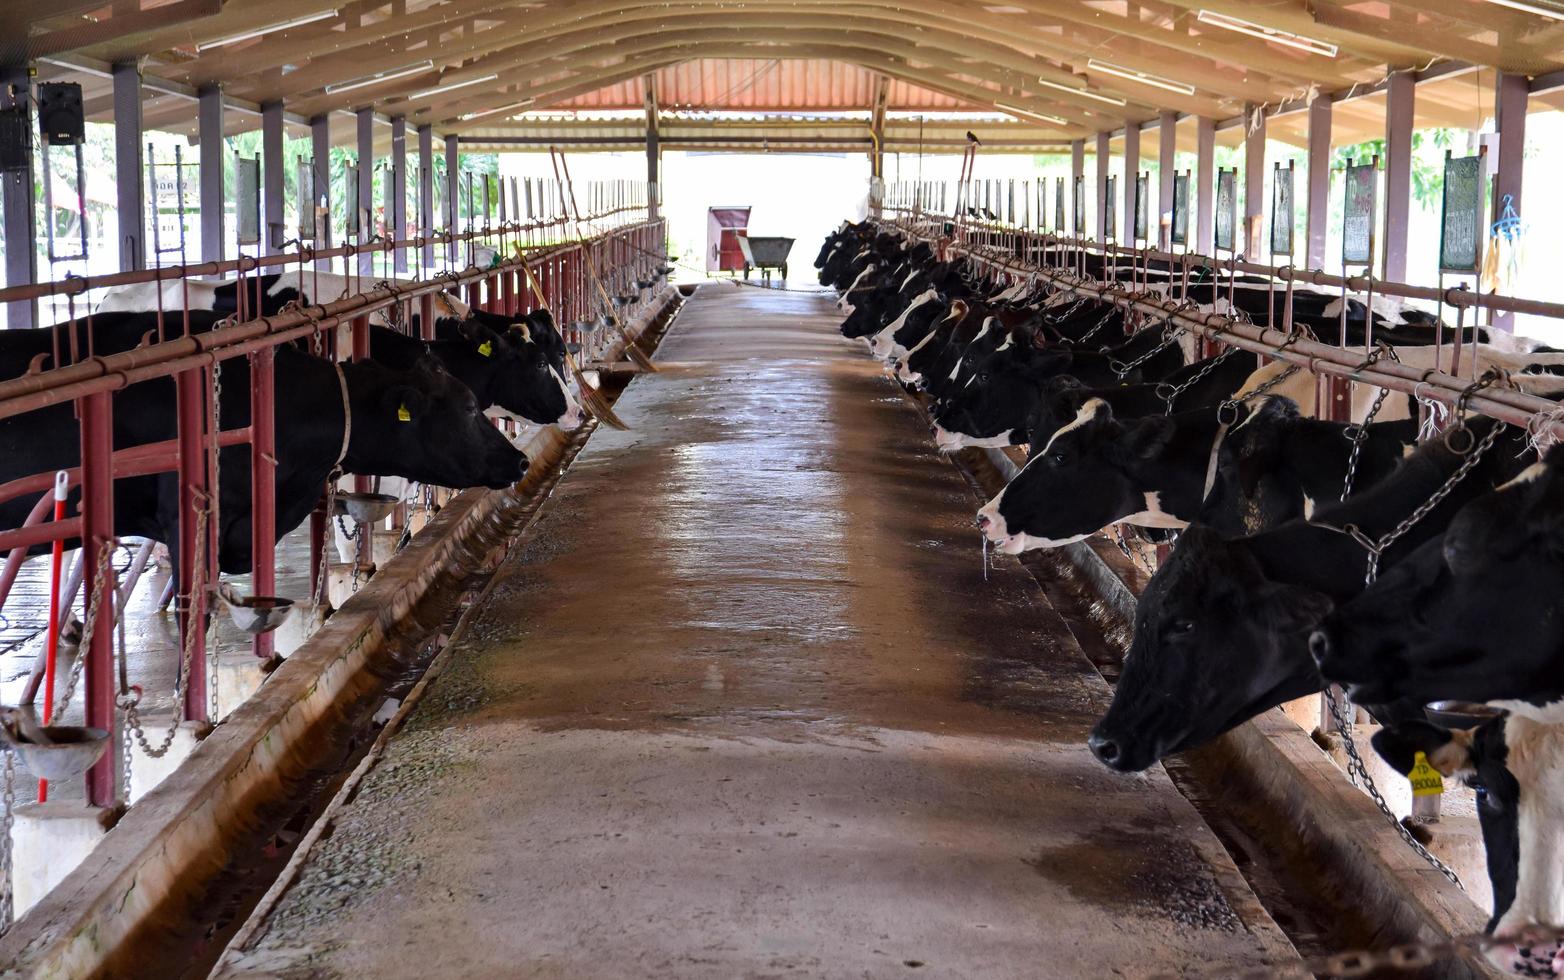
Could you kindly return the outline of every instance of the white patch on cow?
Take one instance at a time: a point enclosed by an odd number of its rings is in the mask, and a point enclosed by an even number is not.
[[[1486,702],[1492,706],[1510,711],[1512,715],[1524,718],[1542,724],[1564,724],[1564,699],[1540,705],[1525,701],[1504,699]]]
[[[1495,938],[1511,936],[1527,925],[1564,922],[1564,836],[1557,831],[1564,818],[1564,728],[1513,716],[1505,722],[1506,766],[1520,786],[1518,812],[1519,862],[1514,901],[1495,925]],[[1490,955],[1502,952],[1496,948]]]
[[[564,397],[566,405],[566,410],[555,423],[565,429],[573,429],[579,426],[583,420],[583,412],[565,380],[557,370],[550,366],[550,373],[558,384]]]
[[[1144,494],[1145,510],[1120,519],[1120,522],[1142,527],[1180,529],[1187,527],[1188,522],[1180,519],[1164,510],[1161,505],[1159,492],[1148,492]]]
[[[1016,555],[1026,551],[1061,547],[1085,539],[1091,535],[1085,534],[1062,539],[1050,539],[1023,533],[1010,533],[1006,521],[999,511],[1004,494],[1003,490],[977,512],[985,536],[1001,554]],[[987,517],[987,524],[981,523]]]
[[[1306,521],[1312,520],[1316,505],[1312,497],[1305,493],[1303,499],[1303,514]]]
[[[1510,481],[1496,488],[1496,492],[1503,492],[1519,486],[1531,483],[1540,478],[1547,472],[1547,465],[1540,461],[1530,465]]]
[[[892,359],[908,352],[894,341],[894,334],[904,326],[909,315],[922,306],[937,299],[938,294],[935,289],[931,288],[914,299],[897,319],[876,334],[869,345],[876,356],[886,360]]]
[[[853,310],[857,309],[854,305],[848,302],[847,297],[856,290],[863,278],[875,271],[875,265],[872,262],[863,269],[838,301],[839,308]]]
[[[934,428],[934,436],[937,447],[943,452],[955,452],[964,446],[965,436],[959,433],[953,433],[937,423]]]
[[[1014,337],[1013,335],[1006,338],[1006,340],[996,349],[996,353],[1002,351],[1006,350],[1013,346],[1014,342]]]
[[[898,291],[904,290],[911,281],[918,273],[918,269],[913,268],[902,281]]]
[[[1023,470],[1034,461],[1047,453],[1059,438],[1071,432],[1084,426],[1096,418],[1100,411],[1108,407],[1106,402],[1099,398],[1092,398],[1083,403],[1074,420],[1054,432],[1040,453],[1034,455],[1033,459],[1029,460]]]

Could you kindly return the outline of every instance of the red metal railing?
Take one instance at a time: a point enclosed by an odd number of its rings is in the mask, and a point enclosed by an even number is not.
[[[618,225],[575,241],[528,245],[563,229],[562,221],[515,224],[479,231],[383,242],[377,252],[412,247],[422,256],[424,244],[499,240],[503,254],[521,253],[488,268],[471,267],[408,283],[381,283],[352,296],[267,317],[247,318],[204,334],[176,336],[122,353],[84,357],[51,370],[0,381],[0,419],[74,401],[81,428],[80,464],[67,472],[81,488],[80,513],[56,522],[31,521],[18,528],[0,529],[0,554],[10,553],[0,574],[0,609],[20,564],[19,550],[58,539],[81,539],[85,596],[105,595],[84,655],[85,724],[116,732],[113,589],[100,587],[101,552],[114,547],[113,480],[159,472],[177,472],[180,491],[178,578],[186,599],[179,607],[181,647],[191,649],[182,710],[185,720],[209,721],[204,624],[209,596],[217,581],[218,536],[209,504],[215,495],[219,446],[249,445],[251,461],[253,592],[266,596],[276,590],[273,458],[275,454],[273,352],[278,345],[316,334],[328,342],[339,324],[352,324],[354,357],[366,356],[370,315],[396,307],[404,324],[417,304],[426,338],[432,337],[435,294],[444,289],[460,289],[479,310],[516,314],[533,309],[538,302],[526,278],[535,276],[568,342],[592,342],[575,324],[596,306],[587,265],[621,277],[632,267],[645,279],[664,253],[663,222],[644,219],[644,206],[626,206],[594,215],[573,227]],[[259,269],[296,264],[302,273],[318,260],[342,257],[346,267],[361,248],[349,246],[0,289],[0,303],[62,294],[74,300],[97,288],[232,272],[244,279]],[[175,378],[176,439],[117,451],[112,448],[114,393],[139,381]],[[239,356],[251,362],[250,426],[219,431],[213,394],[215,365]],[[118,791],[114,753],[110,753],[86,774],[88,803],[113,806]],[[0,502],[50,489],[53,472],[14,479],[0,486]],[[312,522],[312,573],[318,569],[328,516],[318,506]],[[270,633],[255,638],[254,653],[265,658],[272,653]],[[179,326],[184,310],[162,311],[170,327]]]

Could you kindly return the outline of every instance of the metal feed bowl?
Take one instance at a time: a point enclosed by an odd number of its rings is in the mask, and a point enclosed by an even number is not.
[[[1452,700],[1442,700],[1429,703],[1424,708],[1425,714],[1429,721],[1448,728],[1461,729],[1474,728],[1503,714],[1503,710],[1483,703]]]
[[[294,601],[287,598],[267,596],[254,596],[244,597],[225,593],[220,596],[228,610],[231,619],[238,628],[252,635],[264,634],[280,627],[293,611]]]
[[[346,492],[337,494],[335,498],[337,512],[345,515],[360,523],[372,523],[382,520],[388,516],[400,501],[395,495],[369,492]]]
[[[655,284],[655,280],[645,279],[636,280],[636,284],[639,289],[644,290],[650,289]]]
[[[636,301],[636,296],[632,295],[619,295],[612,298],[613,305],[620,308],[627,307]]]
[[[6,708],[0,714],[0,738],[16,755],[17,760],[28,773],[39,779],[61,780],[79,776],[101,759],[109,745],[109,733],[103,729],[72,726],[40,726],[35,723],[31,709]]]

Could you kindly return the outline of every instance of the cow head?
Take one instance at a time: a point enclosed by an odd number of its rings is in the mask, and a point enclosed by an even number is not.
[[[1068,368],[1072,355],[1066,350],[1046,351],[1033,347],[1027,338],[1011,335],[990,355],[971,358],[964,383],[951,388],[935,414],[935,421],[945,435],[941,438],[941,446],[999,446],[1023,443],[1027,437],[1026,422],[1039,396],[1040,384]]]
[[[471,390],[450,376],[431,358],[424,358],[410,371],[395,371],[369,361],[341,366],[349,389],[352,424],[348,451],[341,464],[346,471],[367,475],[399,476],[437,486],[507,488],[526,473],[527,458],[513,447],[482,412]]]
[[[1402,697],[1426,701],[1450,698],[1491,702],[1542,720],[1564,722],[1564,626],[1559,623],[1555,598],[1564,591],[1564,454],[1556,449],[1511,481],[1461,508],[1441,539],[1426,542],[1327,620],[1311,638],[1310,647],[1325,677],[1343,684],[1355,700],[1373,702]]]
[[[1004,553],[1016,554],[1028,549],[1057,547],[1084,539],[1107,525],[1126,519],[1149,526],[1182,527],[1184,522],[1163,510],[1150,470],[1174,438],[1175,422],[1162,415],[1127,421],[1116,420],[1110,406],[1100,398],[1090,398],[1079,408],[1076,418],[1050,435],[1003,491],[980,510],[978,520],[984,534]]]
[[[1141,771],[1171,753],[1201,745],[1273,706],[1321,689],[1321,682],[1307,651],[1307,634],[1329,609],[1329,600],[1315,591],[1269,580],[1242,540],[1230,541],[1197,524],[1182,533],[1172,555],[1154,574],[1137,605],[1133,638],[1109,709],[1090,734],[1088,745],[1102,763],[1120,771]]]
[[[1558,832],[1559,807],[1564,806],[1564,727],[1503,714],[1473,730],[1452,730],[1422,721],[1411,721],[1377,731],[1372,740],[1373,747],[1391,766],[1404,774],[1411,772],[1419,753],[1446,777],[1456,777],[1476,790],[1478,813],[1493,896],[1493,913],[1486,930],[1500,942],[1486,952],[1491,962],[1507,972],[1536,977],[1553,977],[1564,973],[1564,950],[1558,942],[1531,943],[1517,940],[1523,928],[1536,925],[1555,926],[1564,921],[1564,839]]]

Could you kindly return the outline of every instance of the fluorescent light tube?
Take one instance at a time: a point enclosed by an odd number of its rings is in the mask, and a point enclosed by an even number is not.
[[[1237,32],[1271,42],[1288,46],[1308,53],[1334,58],[1339,53],[1337,45],[1281,30],[1268,27],[1222,13],[1201,9],[1197,16],[1197,22]]]
[[[1102,94],[1083,88],[1077,88],[1042,78],[1039,78],[1036,83],[1065,92],[1086,97],[1112,105],[1122,107],[1128,103],[1125,99]]]
[[[259,37],[264,35],[297,27],[336,17],[340,14],[338,9],[332,9],[215,40],[198,43],[197,48],[198,53],[204,52],[210,49],[233,44]]]
[[[1038,120],[1062,126],[1069,125],[1068,121],[1062,118],[1035,112],[1015,106],[1000,102],[994,102],[995,108],[1015,116],[1025,116]]]
[[[345,82],[329,84],[324,89],[325,94],[335,94],[383,83],[432,70],[434,65],[430,59],[418,63],[365,76]]]
[[[1487,2],[1519,11],[1557,20],[1564,21],[1564,9],[1543,6],[1539,4],[1529,3],[1522,0],[1487,0]]]
[[[1091,58],[1088,62],[1088,69],[1120,77],[1132,81],[1185,95],[1193,95],[1197,91],[1193,85],[1101,61]]]
[[[498,114],[516,111],[532,105],[535,101],[531,96],[520,101],[497,108],[462,114],[457,118],[461,121],[466,121]]]
[[[497,74],[490,74],[478,78],[452,83],[414,93],[407,98],[411,101],[446,93],[476,84],[497,81],[499,77]]]

